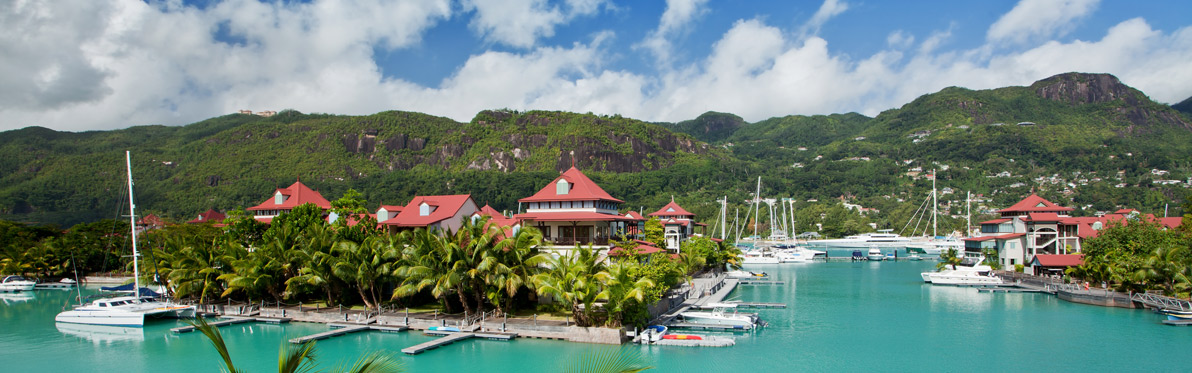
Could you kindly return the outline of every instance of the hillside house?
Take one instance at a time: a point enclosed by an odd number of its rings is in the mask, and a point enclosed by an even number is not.
[[[246,209],[254,214],[254,219],[266,223],[270,223],[274,218],[282,213],[291,211],[296,207],[308,203],[312,203],[319,207],[325,212],[330,209],[331,205],[319,192],[311,189],[303,184],[299,180],[288,187],[276,189],[272,197],[258,205]]]
[[[218,210],[210,209],[208,211],[198,214],[197,218],[186,222],[186,223],[193,224],[216,223],[220,223],[226,219],[226,215],[217,211]]]
[[[680,244],[695,233],[695,226],[707,226],[704,224],[695,222],[695,214],[689,212],[680,206],[672,199],[672,201],[655,212],[648,214],[648,216],[660,218],[659,219],[663,226],[666,245],[666,249],[672,253],[678,253],[680,248]]]
[[[380,222],[380,215],[381,209],[378,210],[378,224],[387,231],[393,233],[420,228],[450,232],[456,232],[461,226],[464,218],[471,216],[480,210],[470,195],[440,195],[436,196],[416,196],[403,208],[398,209],[397,206],[386,206],[381,208],[388,214],[395,214]]]

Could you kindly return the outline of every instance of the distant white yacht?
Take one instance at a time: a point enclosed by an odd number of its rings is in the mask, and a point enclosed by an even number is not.
[[[21,276],[16,275],[5,276],[0,285],[0,292],[11,292],[15,293],[25,291],[32,291],[36,284],[34,281],[28,280]]]
[[[884,229],[874,233],[868,233],[857,235],[849,236],[839,239],[830,239],[824,240],[808,241],[808,244],[821,247],[844,249],[851,249],[877,247],[904,247],[911,243],[911,239],[894,233],[889,229]]]
[[[992,275],[993,270],[990,266],[979,264],[984,261],[984,257],[980,257],[973,265],[959,265],[954,268],[946,268],[936,272],[924,272],[920,275],[925,282],[935,285],[972,286],[998,286],[1006,284],[1002,279]]]

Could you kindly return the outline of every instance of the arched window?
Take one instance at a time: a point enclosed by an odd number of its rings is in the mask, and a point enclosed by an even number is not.
[[[570,184],[564,179],[560,179],[556,184],[556,193],[559,195],[568,195],[570,188]]]

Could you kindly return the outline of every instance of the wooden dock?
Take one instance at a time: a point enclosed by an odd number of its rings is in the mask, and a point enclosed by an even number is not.
[[[458,341],[475,337],[476,333],[464,332],[454,332],[440,338],[413,346],[401,349],[404,354],[415,355],[425,351],[447,345]]]
[[[738,283],[742,285],[784,285],[786,281],[765,280],[741,279]]]
[[[786,304],[782,303],[776,303],[754,302],[725,302],[736,304],[738,308],[786,308]]]
[[[311,335],[290,339],[289,342],[295,344],[299,344],[314,340],[319,340],[346,334],[362,331],[370,329],[370,326],[364,325],[355,325],[353,326],[345,326],[327,331]],[[330,324],[333,328],[341,325]]]
[[[1050,293],[1050,292],[1040,289],[1021,288],[1007,287],[987,287],[985,288],[978,288],[978,292],[1001,293]]]
[[[36,284],[34,289],[37,290],[55,289],[56,290],[69,289],[73,289],[76,285],[72,283],[49,282],[51,283],[40,283]]]
[[[255,320],[251,318],[230,317],[224,320],[207,323],[211,326],[216,328],[228,325],[250,322]],[[183,327],[173,328],[170,330],[174,333],[185,333],[194,331],[197,328],[194,326],[185,326]]]

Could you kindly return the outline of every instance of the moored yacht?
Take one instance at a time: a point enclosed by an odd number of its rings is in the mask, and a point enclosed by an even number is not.
[[[159,300],[158,295],[150,290],[141,288],[139,276],[135,206],[133,195],[130,154],[126,151],[126,164],[128,171],[129,203],[134,280],[129,291],[131,295],[121,295],[97,299],[58,314],[55,318],[55,322],[97,325],[142,327],[147,318],[193,318],[196,310],[194,306],[178,305],[168,301]]]
[[[13,292],[13,293],[25,291],[32,291],[36,284],[35,282],[18,275],[5,276],[0,285],[0,292]]]
[[[868,250],[867,255],[867,259],[871,261],[881,261],[885,259],[885,256],[879,248],[873,247]]]
[[[960,265],[953,268],[946,268],[936,272],[924,272],[920,274],[924,282],[938,285],[971,286],[998,286],[1006,284],[1002,279],[992,275],[993,270],[990,266],[980,264],[985,259],[982,257],[977,259],[975,263],[971,265]]]
[[[858,235],[846,236],[846,238],[808,241],[809,245],[831,248],[839,248],[843,249],[852,248],[866,248],[874,246],[883,247],[903,247],[911,243],[911,239],[894,233],[889,229],[884,229],[874,233],[867,233]]]
[[[758,250],[749,250],[744,253],[742,261],[742,264],[776,264],[781,263],[779,259],[769,253]]]
[[[679,313],[684,321],[694,323],[731,326],[736,328],[747,329],[758,323],[758,319],[756,314],[748,313],[737,313],[737,304],[727,303],[709,303],[703,307],[713,309],[710,311],[690,311]]]

